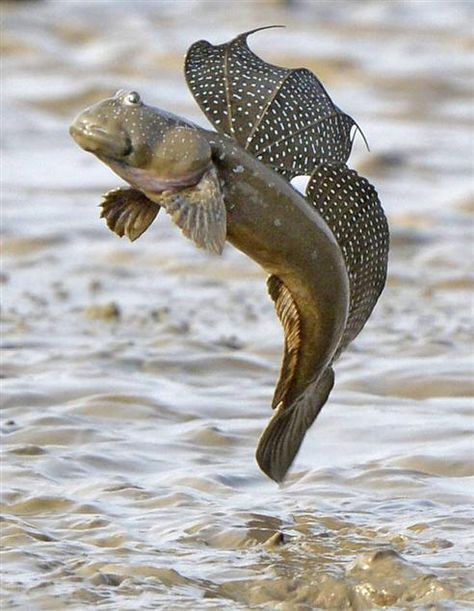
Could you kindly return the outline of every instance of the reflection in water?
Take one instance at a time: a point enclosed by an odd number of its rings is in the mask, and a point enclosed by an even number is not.
[[[472,480],[472,288],[471,263],[473,196],[468,187],[473,160],[469,124],[472,87],[468,3],[294,2],[290,12],[279,3],[241,4],[229,24],[228,9],[214,3],[83,2],[6,3],[4,10],[3,133],[3,358],[3,599],[5,608],[64,609],[100,605],[107,609],[166,608],[245,608],[258,605],[271,609],[408,607],[446,604],[459,610],[473,603]],[[254,444],[268,417],[269,404],[279,366],[282,336],[259,269],[229,246],[221,259],[193,249],[164,216],[134,245],[119,241],[98,220],[99,194],[117,184],[114,176],[76,149],[66,133],[71,117],[86,105],[124,86],[139,89],[147,100],[199,122],[203,120],[188,94],[181,72],[182,57],[189,44],[203,36],[219,43],[237,32],[269,23],[287,23],[287,30],[263,33],[252,42],[258,53],[277,64],[310,66],[328,85],[336,100],[363,126],[373,152],[369,154],[359,142],[352,164],[376,184],[394,229],[389,284],[366,329],[339,365],[337,388],[305,442],[289,481],[281,488],[263,478],[253,461]]]

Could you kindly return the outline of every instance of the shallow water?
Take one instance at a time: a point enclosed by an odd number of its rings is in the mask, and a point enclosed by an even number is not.
[[[3,3],[3,254],[2,504],[2,609],[196,609],[428,608],[461,609],[474,606],[472,334],[473,276],[472,108],[473,76],[469,2],[295,2],[291,10],[276,2],[240,2],[231,10],[210,2],[69,2]],[[201,37],[220,43],[240,31],[271,23],[286,23],[288,29],[263,32],[252,39],[253,49],[275,64],[310,66],[322,79],[338,104],[357,119],[371,144],[370,154],[359,140],[350,163],[376,184],[389,217],[393,234],[388,287],[363,333],[337,364],[335,391],[305,441],[288,481],[281,488],[265,478],[254,463],[255,441],[268,420],[283,336],[266,292],[263,272],[229,245],[220,259],[196,250],[162,214],[138,243],[119,241],[97,217],[100,193],[120,183],[107,169],[77,148],[66,133],[72,117],[87,104],[121,87],[137,88],[148,101],[205,124],[184,83],[180,68],[186,47]]]

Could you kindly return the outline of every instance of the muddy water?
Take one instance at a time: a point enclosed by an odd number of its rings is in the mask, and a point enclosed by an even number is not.
[[[3,4],[2,194],[4,239],[2,255],[3,327],[2,609],[209,609],[418,608],[463,609],[474,605],[472,311],[474,278],[470,274],[473,251],[472,47],[469,2],[295,2],[291,9],[273,2],[227,4],[195,2],[85,2],[67,1]],[[260,474],[253,457],[257,438],[270,414],[270,400],[279,368],[282,334],[264,287],[264,275],[253,263],[228,246],[220,259],[196,250],[164,216],[133,246],[114,237],[97,217],[100,193],[120,183],[112,174],[71,142],[66,129],[73,115],[89,103],[121,87],[137,88],[146,100],[205,124],[185,87],[180,67],[186,47],[200,37],[222,42],[238,32],[268,23],[286,23],[289,28],[256,36],[252,46],[269,60],[291,66],[306,65],[319,73],[340,106],[352,114],[365,130],[372,153],[359,140],[351,162],[376,184],[390,219],[393,235],[389,284],[369,324],[336,368],[337,383],[331,399],[305,441],[288,481],[280,488]]]

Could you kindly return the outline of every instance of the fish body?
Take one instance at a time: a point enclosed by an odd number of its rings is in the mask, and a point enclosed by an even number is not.
[[[81,147],[94,154],[131,185],[107,193],[102,204],[102,215],[113,232],[136,240],[149,226],[163,207],[183,232],[199,246],[220,254],[226,240],[257,262],[269,274],[267,285],[285,333],[283,361],[272,404],[274,413],[257,447],[257,461],[264,472],[278,482],[284,479],[306,433],[326,401],[334,383],[333,362],[363,327],[385,283],[389,231],[374,188],[344,163],[351,149],[349,134],[354,122],[334,105],[320,83],[309,71],[284,69],[266,64],[248,50],[245,34],[217,48],[202,40],[191,47],[186,60],[186,76],[192,92],[219,132],[208,131],[163,110],[146,105],[137,92],[123,91],[83,111],[71,125],[70,133]],[[305,197],[295,190],[288,180],[301,173],[311,173]],[[282,106],[289,96],[308,105],[292,115]]]
[[[349,282],[344,258],[333,234],[321,216],[311,204],[284,179],[225,136],[206,133],[214,153],[213,159],[222,183],[227,213],[227,240],[255,261],[271,275],[277,277],[291,293],[297,309],[305,342],[299,348],[298,368],[295,374],[298,381],[292,388],[287,400],[291,401],[315,378],[328,366],[339,344],[346,322],[349,305]]]

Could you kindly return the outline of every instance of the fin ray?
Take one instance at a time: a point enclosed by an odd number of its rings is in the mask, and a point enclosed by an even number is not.
[[[185,236],[194,241],[197,246],[219,254],[223,251],[227,233],[226,212],[222,191],[217,173],[213,165],[203,176],[197,185],[174,192],[166,191],[160,194],[154,200],[160,203],[171,217],[175,224],[179,226]]]
[[[101,204],[101,218],[104,218],[108,227],[120,237],[127,236],[132,242],[142,235],[154,220],[159,212],[160,206],[148,199],[143,193],[136,189],[132,188],[117,188],[106,193]]]
[[[247,32],[222,45],[213,45],[203,40],[193,44],[188,51],[185,63],[185,74],[188,86],[200,107],[217,130],[231,136],[258,159],[289,179],[297,175],[310,174],[315,166],[325,160],[347,161],[352,147],[351,130],[355,122],[335,105],[319,80],[312,72],[303,68],[289,69],[267,63],[250,50],[246,40],[252,32]]]
[[[286,400],[289,393],[296,374],[300,349],[302,341],[301,330],[301,319],[295,302],[290,292],[282,281],[275,275],[270,275],[267,280],[267,287],[270,295],[274,302],[276,311],[284,330],[284,351],[279,378],[274,394],[272,405],[273,410],[280,404],[286,405]]]

